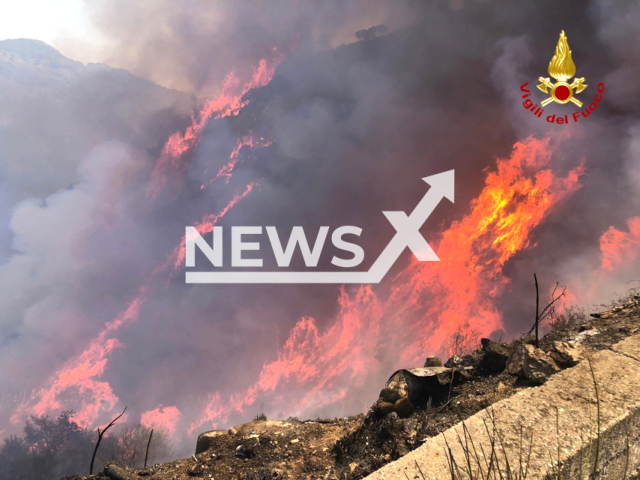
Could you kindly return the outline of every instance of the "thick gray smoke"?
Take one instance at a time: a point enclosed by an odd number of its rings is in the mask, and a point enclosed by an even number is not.
[[[100,52],[104,62],[112,66],[124,68],[135,74],[169,87],[206,94],[216,93],[225,77],[232,69],[242,72],[277,51],[287,53],[294,51],[307,55],[354,40],[354,32],[380,24],[385,24],[394,29],[409,23],[414,19],[415,9],[411,0],[404,0],[392,3],[361,0],[342,1],[334,0],[295,2],[280,0],[265,2],[258,0],[228,2],[223,0],[186,2],[174,2],[169,0],[132,2],[99,0],[86,5],[89,16],[106,43]],[[74,37],[61,44],[65,51],[84,54],[83,44]]]
[[[85,411],[90,422],[102,422],[125,404],[134,422],[145,412],[172,407],[169,425],[190,446],[196,433],[185,433],[201,417],[211,394],[219,392],[223,407],[234,392],[244,392],[259,379],[264,365],[275,360],[293,328],[302,317],[314,317],[321,332],[330,328],[338,309],[339,286],[185,286],[182,272],[154,274],[181,240],[185,226],[224,209],[232,197],[252,183],[257,186],[222,218],[219,225],[276,225],[283,231],[300,224],[313,233],[318,226],[359,225],[368,268],[395,231],[380,212],[391,210],[411,211],[427,189],[420,177],[456,168],[456,204],[439,207],[422,231],[429,240],[465,214],[483,187],[485,168],[494,169],[496,158],[508,158],[516,141],[562,132],[551,165],[563,175],[584,160],[583,188],[553,208],[532,235],[531,245],[507,263],[503,273],[510,280],[499,303],[508,336],[529,328],[533,271],[547,284],[581,282],[601,266],[600,236],[612,226],[627,233],[627,220],[640,212],[640,135],[637,76],[640,53],[639,5],[576,1],[562,2],[285,2],[92,2],[92,17],[107,41],[105,60],[142,78],[101,65],[84,65],[68,60],[46,45],[25,41],[0,42],[0,259],[0,432],[15,432],[24,414],[53,407]],[[229,71],[248,76],[262,58],[275,58],[276,52],[285,56],[271,83],[244,96],[249,103],[235,116],[208,122],[197,147],[182,157],[182,166],[170,173],[184,179],[181,190],[171,184],[155,200],[147,196],[148,181],[168,136],[189,126],[191,112],[216,95]],[[580,99],[591,103],[599,82],[605,85],[604,99],[590,116],[568,126],[548,124],[543,118],[574,107],[548,105],[541,120],[523,109],[520,88],[526,81],[533,92],[539,76],[545,77],[561,29],[567,33],[578,72],[589,86]],[[382,378],[352,387],[345,376],[343,399],[289,412],[283,406],[296,387],[294,381],[268,398],[259,397],[245,410],[220,419],[218,426],[246,420],[263,410],[269,415],[333,416],[356,413],[374,400]],[[596,288],[593,301],[603,300],[637,277],[638,257],[633,257]],[[275,140],[264,148],[243,147],[231,178],[200,189],[228,160],[240,137]],[[143,297],[139,312],[102,343],[91,343],[134,299]],[[386,23],[388,35],[355,43],[355,31]],[[391,374],[403,352],[381,352],[382,376]],[[66,361],[80,357],[73,370],[82,380],[56,377]],[[411,258],[407,251],[387,277],[399,273]],[[391,286],[385,281],[375,290],[384,296]],[[42,394],[59,385],[53,400]],[[189,92],[169,91],[150,81]],[[266,266],[274,263],[263,248]],[[320,263],[328,265],[329,250]]]

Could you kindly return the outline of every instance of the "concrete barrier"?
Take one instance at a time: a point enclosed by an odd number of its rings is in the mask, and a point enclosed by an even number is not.
[[[640,335],[635,335],[615,345],[611,349],[595,353],[591,358],[599,393],[600,427],[599,448],[596,449],[595,432],[598,428],[595,389],[589,364],[586,360],[574,367],[558,373],[541,386],[524,390],[509,398],[496,403],[489,411],[482,411],[463,422],[480,455],[485,454],[488,462],[490,456],[493,418],[504,447],[497,446],[496,453],[504,470],[506,454],[512,467],[518,464],[520,453],[526,456],[529,450],[528,434],[532,432],[531,453],[527,478],[531,480],[555,479],[553,473],[559,444],[563,478],[569,480],[580,478],[580,471],[591,472],[594,467],[597,449],[598,463],[597,480],[621,480],[625,471],[628,477],[636,475],[640,466]],[[458,439],[464,439],[463,425],[459,424],[440,435],[429,439],[419,448],[368,476],[367,480],[451,480],[447,449],[447,441],[456,464],[463,466],[467,464],[465,450]],[[588,444],[589,431],[593,431],[591,450]],[[520,445],[521,431],[528,438]]]

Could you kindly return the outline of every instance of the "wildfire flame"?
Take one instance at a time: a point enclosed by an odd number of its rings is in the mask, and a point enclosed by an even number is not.
[[[624,264],[632,262],[637,258],[640,253],[640,217],[634,217],[627,220],[628,232],[620,231],[612,226],[600,237],[600,247],[602,254],[602,260],[601,269],[611,271]]]
[[[141,309],[148,299],[150,294],[157,286],[156,278],[168,271],[170,277],[178,271],[184,258],[184,237],[165,262],[154,270],[150,277],[124,311],[106,325],[96,338],[92,340],[88,348],[79,355],[68,360],[62,368],[51,376],[47,386],[36,391],[16,409],[11,419],[12,423],[17,424],[27,415],[42,415],[68,407],[63,399],[71,391],[76,393],[80,403],[75,408],[74,420],[81,426],[88,427],[95,424],[101,412],[110,412],[118,403],[119,399],[114,393],[109,383],[100,379],[105,371],[109,357],[113,350],[122,346],[116,336],[119,330],[137,320]],[[215,224],[233,208],[236,204],[253,190],[256,184],[250,184],[243,193],[235,195],[219,213],[205,216],[195,225],[202,234],[212,231]],[[170,430],[169,416],[177,422],[178,416],[173,406],[164,410],[164,421],[163,426]],[[148,418],[160,419],[159,414]]]
[[[218,119],[236,115],[248,103],[242,99],[249,90],[268,84],[275,73],[276,68],[283,59],[283,55],[277,55],[273,60],[269,61],[262,59],[254,70],[250,79],[242,83],[233,71],[228,75],[222,86],[222,91],[216,100],[208,101],[197,116],[193,116],[191,125],[183,132],[178,131],[171,135],[165,144],[152,174],[147,191],[147,196],[154,198],[159,194],[162,189],[176,173],[182,173],[185,167],[184,157],[198,142],[204,129],[211,117]]]
[[[93,425],[101,411],[110,411],[117,405],[118,399],[108,382],[99,380],[105,370],[111,352],[122,345],[114,335],[122,327],[137,319],[141,308],[148,296],[148,290],[144,285],[125,310],[107,324],[94,340],[90,344],[88,348],[79,355],[67,361],[65,365],[51,377],[48,386],[32,393],[31,397],[18,408],[11,419],[14,424],[19,423],[26,414],[41,416],[53,411],[59,410],[64,407],[61,398],[71,390],[76,392],[80,402],[73,419],[81,426],[86,427]]]
[[[106,368],[109,356],[113,350],[122,346],[116,336],[121,327],[137,320],[141,308],[146,302],[150,294],[157,286],[155,279],[164,273],[169,273],[168,281],[181,268],[184,258],[184,237],[163,263],[154,269],[147,282],[141,286],[137,294],[124,311],[106,325],[85,351],[67,361],[65,365],[51,376],[47,386],[31,393],[30,397],[18,406],[11,418],[13,424],[19,423],[26,414],[41,415],[68,407],[62,399],[70,391],[75,391],[80,404],[75,406],[74,420],[83,427],[94,425],[101,412],[110,412],[119,401],[108,382],[100,380]],[[209,101],[197,117],[192,118],[192,124],[183,133],[177,132],[169,137],[153,172],[147,192],[148,196],[155,197],[167,182],[168,175],[183,170],[183,155],[197,144],[204,128],[211,117],[221,118],[236,114],[248,103],[241,98],[250,89],[265,85],[269,82],[283,57],[279,55],[270,63],[262,59],[249,81],[242,83],[232,71],[224,82],[222,92],[215,101]],[[236,194],[220,213],[207,215],[194,224],[201,234],[211,232],[215,224],[254,189],[257,184],[253,183],[248,185],[243,193]],[[162,412],[150,411],[145,418],[151,423],[151,419],[162,420],[164,427],[173,432],[180,413],[176,407],[168,407]],[[222,168],[218,176],[229,178],[237,162],[240,148],[245,145],[253,146],[253,137],[238,139],[238,145],[231,156],[231,162]],[[263,147],[272,144],[271,140],[264,142]]]
[[[384,301],[368,286],[362,286],[350,295],[344,287],[340,290],[338,316],[328,329],[322,333],[313,318],[302,318],[293,329],[276,359],[264,365],[256,384],[225,399],[220,392],[211,393],[202,416],[191,425],[191,433],[206,423],[216,426],[229,421],[234,413],[243,413],[256,402],[276,416],[287,416],[301,412],[307,415],[328,405],[336,412],[348,413],[349,405],[359,411],[374,400],[360,395],[367,384],[379,384],[393,369],[417,364],[428,354],[445,353],[447,340],[459,329],[472,329],[482,337],[502,329],[502,318],[495,302],[509,280],[501,273],[505,263],[517,253],[530,245],[532,231],[556,204],[580,188],[579,177],[585,172],[582,163],[562,178],[548,168],[552,155],[551,139],[538,140],[531,138],[516,144],[511,158],[497,161],[497,171],[488,173],[481,195],[472,202],[470,212],[442,233],[434,243],[442,262],[423,262],[414,261],[394,279],[389,297]]]
[[[224,178],[226,183],[228,183],[232,176],[234,170],[240,160],[240,152],[244,146],[253,149],[258,147],[265,148],[273,144],[274,139],[265,140],[262,136],[257,142],[252,135],[238,137],[236,148],[230,153],[229,162],[221,167],[218,171],[216,175],[206,182],[201,185],[199,189],[204,189],[215,182],[220,178]]]
[[[562,31],[553,57],[549,65],[548,71],[551,76],[557,80],[564,82],[574,76],[576,72],[576,68],[571,57],[571,51],[568,45],[567,38],[563,30]]]
[[[41,415],[69,407],[69,392],[76,393],[71,407],[75,409],[74,420],[83,427],[94,425],[101,413],[113,410],[119,401],[108,382],[100,380],[106,368],[111,352],[122,345],[116,336],[121,328],[137,320],[140,310],[150,295],[158,286],[156,279],[164,273],[168,273],[167,283],[182,266],[184,253],[184,237],[162,264],[156,267],[124,311],[106,325],[83,352],[67,361],[60,370],[51,375],[45,387],[35,390],[25,399],[21,401],[11,417],[11,422],[17,424],[27,415]],[[214,101],[207,101],[200,112],[192,117],[191,125],[183,132],[177,131],[168,138],[151,176],[147,190],[147,197],[155,198],[171,179],[180,183],[185,170],[185,154],[198,144],[203,130],[212,116],[216,119],[237,115],[248,102],[242,98],[249,90],[269,83],[284,55],[274,47],[270,59],[261,59],[248,80],[242,81],[232,70],[223,83],[220,95]],[[205,215],[195,226],[201,234],[211,232],[215,224],[234,206],[254,189],[256,184],[251,182],[243,193],[235,195],[223,210],[216,214]],[[145,412],[144,417],[149,423],[158,422],[170,431],[174,430],[180,413],[176,406]],[[253,137],[239,137],[237,148],[232,152],[229,163],[222,167],[211,183],[221,177],[229,179],[239,159],[239,151],[244,146],[254,147]],[[259,146],[266,147],[274,141],[261,139]]]
[[[175,434],[177,422],[179,421],[181,414],[180,410],[174,406],[163,407],[161,404],[158,408],[145,412],[141,415],[140,422],[142,425],[148,428],[162,429],[171,436]]]

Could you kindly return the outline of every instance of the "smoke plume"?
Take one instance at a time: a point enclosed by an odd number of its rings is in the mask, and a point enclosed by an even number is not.
[[[418,366],[427,354],[447,355],[447,342],[458,329],[475,330],[480,336],[516,336],[531,327],[534,271],[548,291],[558,281],[567,285],[572,302],[590,308],[637,280],[640,253],[640,127],[637,116],[637,68],[640,55],[639,5],[576,1],[564,2],[336,2],[93,2],[91,17],[104,38],[104,62],[131,72],[71,61],[46,45],[26,40],[0,42],[0,183],[1,312],[0,331],[0,431],[9,436],[26,416],[76,410],[74,420],[83,427],[102,425],[127,404],[129,417],[149,428],[162,427],[189,451],[198,432],[246,421],[263,411],[269,418],[336,416],[359,413],[374,401],[385,379],[398,367]],[[428,189],[421,177],[456,169],[456,203],[442,202],[421,231],[443,261],[422,265],[406,250],[381,285],[185,285],[184,280],[184,226],[194,224],[207,239],[215,225],[275,225],[282,234],[298,224],[313,238],[320,226],[358,225],[366,257],[361,269],[367,269],[396,232],[381,211],[411,211]],[[548,105],[541,119],[523,108],[520,86],[527,82],[538,103],[545,98],[534,86],[545,76],[561,30],[566,32],[577,72],[589,86],[580,96],[588,108],[602,82],[604,98],[590,115],[568,125],[548,124],[545,117],[576,112],[574,105]],[[278,268],[263,237],[264,268]],[[325,251],[319,265],[327,270],[332,253]],[[295,253],[291,269],[303,268],[301,254]],[[365,35],[354,32],[385,24]]]

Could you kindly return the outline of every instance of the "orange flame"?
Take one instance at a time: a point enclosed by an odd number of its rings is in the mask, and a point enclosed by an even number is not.
[[[180,410],[174,406],[163,407],[161,404],[158,408],[144,412],[141,416],[140,423],[147,428],[152,428],[161,429],[168,433],[171,437],[175,434],[176,426],[181,414]]]
[[[121,327],[137,319],[141,308],[147,298],[147,288],[143,286],[129,306],[114,319],[106,324],[104,328],[95,339],[91,342],[89,347],[78,356],[70,360],[57,372],[52,376],[49,386],[33,393],[30,400],[33,404],[25,403],[19,407],[12,417],[12,423],[18,423],[26,413],[40,416],[64,407],[60,398],[66,392],[73,389],[77,391],[81,403],[73,418],[81,427],[88,427],[96,421],[101,410],[109,411],[116,406],[118,399],[107,382],[99,380],[105,370],[110,353],[122,344],[113,336]]]
[[[108,323],[84,352],[68,361],[61,370],[52,375],[46,387],[33,392],[28,400],[22,402],[11,418],[12,423],[19,423],[25,414],[41,415],[67,407],[60,398],[71,390],[75,390],[80,400],[80,406],[76,408],[75,421],[80,425],[86,427],[94,425],[101,411],[111,411],[119,401],[108,382],[99,380],[105,370],[110,353],[121,345],[115,335],[120,328],[138,319],[140,309],[155,286],[155,278],[164,272],[169,272],[169,279],[181,266],[184,259],[184,237],[164,264],[157,267],[127,308],[112,321]],[[226,78],[220,96],[215,101],[208,101],[184,133],[176,132],[167,140],[152,175],[147,192],[148,196],[155,197],[166,183],[171,172],[182,172],[184,167],[182,155],[196,145],[207,122],[213,116],[217,119],[237,114],[248,103],[241,98],[250,90],[268,84],[283,56],[279,54],[271,61],[261,60],[248,81],[243,83],[231,72]],[[249,184],[243,194],[237,194],[220,213],[205,216],[195,226],[201,234],[211,232],[215,224],[240,200],[250,193],[257,184]],[[218,176],[230,177],[237,160],[240,149],[243,145],[253,146],[253,139],[249,137],[239,140],[239,145],[232,155],[233,164],[223,167]],[[268,146],[273,141],[264,141],[262,146]],[[169,409],[169,414],[176,413]]]
[[[197,231],[202,235],[212,232],[215,225],[223,216],[241,200],[244,198],[256,188],[257,184],[253,183],[247,186],[243,193],[236,194],[223,210],[216,214],[207,215],[194,225]],[[177,271],[181,269],[183,265],[185,254],[185,237],[183,237],[182,242],[176,247],[166,263],[155,271],[165,270],[167,265],[172,265],[174,270]]]
[[[595,302],[609,300],[611,293],[611,287],[619,283],[621,273],[627,269],[633,271],[635,261],[640,260],[640,217],[632,217],[627,220],[628,231],[623,231],[611,226],[602,234],[599,241],[600,253],[600,266],[587,272],[580,272],[570,281],[571,292],[567,291],[566,305],[581,305],[589,307]],[[585,260],[583,264],[588,265],[590,260]]]
[[[552,152],[549,138],[542,140],[530,138],[516,144],[511,158],[497,161],[497,171],[487,173],[484,190],[471,204],[471,212],[440,235],[436,249],[442,261],[421,263],[414,260],[393,282],[390,297],[382,302],[369,286],[362,286],[351,296],[342,287],[339,299],[340,311],[333,325],[324,333],[319,331],[313,318],[304,318],[296,324],[276,359],[264,365],[258,380],[254,385],[224,401],[219,393],[211,394],[202,416],[190,426],[190,433],[206,423],[227,422],[234,412],[243,412],[259,399],[264,405],[267,395],[275,394],[275,400],[269,404],[272,410],[287,415],[314,411],[339,402],[357,402],[360,410],[374,399],[361,398],[361,390],[371,376],[383,378],[396,368],[414,365],[426,355],[441,351],[445,342],[459,326],[475,329],[480,336],[487,336],[502,328],[502,319],[495,302],[508,279],[502,275],[502,267],[517,252],[529,246],[531,233],[553,206],[579,189],[578,177],[585,171],[582,164],[563,177],[557,177],[548,167]]]
[[[250,90],[268,84],[275,72],[276,68],[283,58],[281,55],[269,62],[265,59],[260,60],[258,66],[254,71],[252,76],[246,83],[237,78],[234,72],[230,73],[223,84],[222,91],[216,100],[208,101],[196,117],[192,117],[192,124],[183,132],[176,132],[169,137],[162,151],[151,177],[147,191],[149,197],[155,198],[167,183],[170,175],[175,172],[182,173],[184,168],[183,155],[197,144],[204,128],[212,116],[216,119],[237,115],[240,110],[248,103],[241,98]]]
[[[602,261],[601,268],[605,270],[612,271],[618,267],[625,263],[634,261],[640,253],[640,217],[633,217],[627,221],[629,232],[625,232],[618,230],[612,226],[600,237],[600,247],[602,254]]]
[[[41,415],[68,407],[63,404],[62,398],[68,391],[76,391],[81,404],[75,410],[74,420],[83,427],[94,425],[101,411],[109,412],[117,405],[118,399],[108,382],[99,380],[106,368],[109,356],[113,350],[121,345],[115,336],[121,328],[137,320],[141,309],[155,287],[155,278],[163,272],[169,271],[170,275],[174,274],[184,258],[184,237],[167,261],[156,269],[124,311],[106,325],[85,351],[66,362],[64,366],[50,378],[48,386],[32,393],[29,399],[18,407],[10,420],[15,424],[20,422],[26,414]],[[255,185],[249,184],[243,194],[237,194],[219,213],[205,216],[195,227],[202,233],[211,232],[215,224],[239,201],[251,192]]]
[[[226,183],[228,183],[236,166],[240,159],[240,152],[243,147],[247,146],[253,149],[256,147],[264,148],[273,144],[275,140],[273,139],[266,140],[262,138],[258,141],[254,140],[253,136],[250,135],[246,136],[242,136],[238,139],[236,148],[231,152],[228,163],[221,167],[215,176],[206,182],[202,184],[200,188],[204,189],[219,179],[224,178]]]

